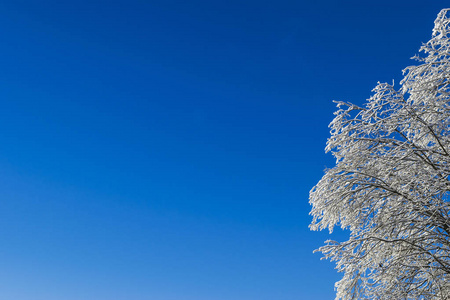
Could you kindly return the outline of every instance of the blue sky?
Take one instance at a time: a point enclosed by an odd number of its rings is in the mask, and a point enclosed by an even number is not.
[[[421,43],[429,39],[436,14],[446,5],[445,1],[272,1],[92,1],[0,1],[0,8],[0,83],[0,194],[0,298],[19,300],[126,300],[204,300],[334,299],[333,284],[341,277],[334,269],[334,263],[320,260],[321,255],[311,253],[330,237],[327,232],[309,232],[308,192],[322,176],[324,168],[334,166],[333,158],[323,152],[336,99],[363,104],[378,81],[400,81],[402,68],[414,63],[408,58],[416,54]],[[331,238],[344,239],[347,233],[337,232]]]

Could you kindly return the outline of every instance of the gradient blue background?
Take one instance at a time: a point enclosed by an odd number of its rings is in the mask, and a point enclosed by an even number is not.
[[[333,158],[323,152],[336,99],[363,104],[377,81],[400,81],[402,69],[413,63],[409,59],[430,36],[436,14],[447,5],[445,1],[202,1],[23,1],[0,1],[0,299],[27,300],[213,300],[334,299],[334,282],[341,278],[330,261],[320,261],[321,255],[311,253],[330,237],[327,232],[310,232],[308,192],[322,176],[324,168],[334,166]],[[337,232],[332,238],[343,239],[347,233]]]

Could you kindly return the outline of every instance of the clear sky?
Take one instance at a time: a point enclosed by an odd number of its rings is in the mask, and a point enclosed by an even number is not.
[[[430,37],[434,19],[441,8],[448,6],[448,1],[244,1],[240,0],[144,1],[24,1],[0,1],[0,196],[0,299],[27,300],[323,300],[334,299],[334,282],[340,278],[332,262],[320,260],[321,255],[311,253],[330,237],[327,232],[310,232],[308,192],[335,161],[323,152],[336,99],[363,104],[377,83],[401,79],[401,70],[414,62],[409,60]],[[343,240],[347,234],[338,232],[330,238]]]

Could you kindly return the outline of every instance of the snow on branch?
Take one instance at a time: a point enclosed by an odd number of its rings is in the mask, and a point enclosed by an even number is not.
[[[310,192],[311,213],[313,220],[310,226],[311,230],[333,229],[336,225],[351,231],[349,240],[342,242],[329,241],[318,250],[327,258],[336,261],[338,270],[343,273],[343,278],[336,285],[338,299],[450,299],[450,80],[450,28],[449,9],[444,9],[438,14],[431,39],[419,49],[426,55],[414,58],[421,64],[405,68],[399,90],[389,83],[378,83],[364,107],[344,102],[336,102],[338,109],[330,126],[330,135],[325,149],[336,158],[336,166],[326,171],[324,176]]]

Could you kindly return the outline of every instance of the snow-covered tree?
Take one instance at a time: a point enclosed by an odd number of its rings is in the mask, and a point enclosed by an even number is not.
[[[438,14],[431,39],[419,49],[425,55],[413,57],[419,64],[405,68],[399,90],[390,84],[380,83],[373,89],[374,94],[363,107],[349,103],[337,102],[339,109],[330,125],[331,135],[327,142],[326,151],[331,152],[336,159],[336,167],[326,170],[324,176],[310,192],[313,220],[310,228],[314,230],[328,229],[332,231],[335,225],[350,230],[350,238],[345,242],[327,241],[326,245],[317,250],[323,253],[324,257],[336,261],[338,270],[343,273],[343,278],[336,283],[337,299],[450,299],[450,28],[449,9],[444,9]]]

